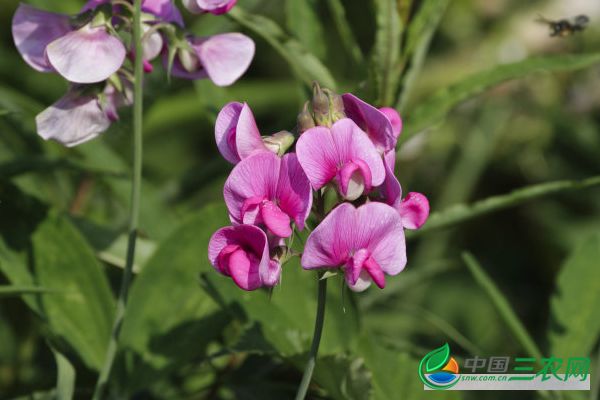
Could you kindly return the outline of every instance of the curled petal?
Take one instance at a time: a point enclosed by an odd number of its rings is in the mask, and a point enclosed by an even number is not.
[[[142,0],[142,11],[148,13],[152,14],[158,17],[167,22],[176,22],[183,27],[183,20],[181,14],[175,5],[174,6],[172,0]]]
[[[408,229],[419,229],[427,220],[429,213],[429,204],[427,199],[423,194],[415,192],[409,192],[405,199],[397,205],[397,209],[402,219],[403,226]]]
[[[281,160],[281,167],[278,182],[276,197],[282,210],[293,219],[300,230],[302,230],[310,212],[312,205],[312,193],[310,183],[298,161],[296,154],[292,153],[288,153],[283,156]]]
[[[355,284],[350,284],[348,281],[348,285],[350,289],[356,292],[361,292],[367,289],[371,284],[373,280],[366,269],[363,269],[360,274]]]
[[[208,12],[217,15],[224,13],[228,11],[236,4],[237,0],[182,0],[184,7],[193,13],[198,14]]]
[[[73,30],[70,23],[70,17],[62,14],[57,14],[36,9],[26,4],[20,3],[18,8],[13,17],[12,24],[12,33],[14,42],[17,49],[25,61],[34,69],[41,72],[53,72],[54,70],[45,58],[45,52],[46,46],[55,40],[68,34]]]
[[[338,165],[338,158],[337,149],[329,129],[319,126],[305,131],[298,140],[296,146],[296,152],[298,159],[312,186],[317,191],[336,176]]]
[[[285,238],[292,236],[292,230],[290,227],[290,217],[271,201],[264,201],[261,207],[261,213],[262,219],[268,229],[277,236]]]
[[[119,39],[107,33],[104,26],[93,27],[89,24],[52,42],[46,47],[46,56],[51,65],[58,73],[71,82],[82,83],[93,83],[105,80],[113,74],[121,67],[126,55],[126,48]]]
[[[400,116],[396,110],[392,108],[388,107],[383,107],[378,110],[387,116],[392,126],[392,130],[394,138],[398,138],[401,132],[402,128],[402,121]]]
[[[235,132],[235,147],[240,159],[244,159],[256,153],[265,152],[269,152],[263,142],[250,107],[245,103],[240,111]]]
[[[363,266],[366,260],[370,257],[370,253],[365,249],[360,249],[347,261],[345,270],[346,274],[346,278],[349,285],[355,285],[363,269]]]
[[[218,148],[222,156],[228,161],[234,164],[240,161],[235,144],[235,137],[240,113],[244,105],[238,102],[230,102],[219,112],[215,126],[215,137]],[[233,137],[233,141],[229,139]]]
[[[386,203],[396,209],[398,208],[398,205],[401,201],[402,191],[401,186],[398,180],[395,176],[389,164],[386,161],[385,166],[386,175],[384,182],[379,188],[379,193]]]
[[[36,116],[37,133],[46,140],[54,140],[67,147],[71,147],[92,139],[107,129],[110,125],[111,121],[106,113],[102,110],[97,95],[81,95],[79,91],[71,91],[41,113]]]
[[[396,146],[397,141],[393,131],[392,125],[386,114],[349,93],[342,95],[346,115],[351,119],[364,131],[365,131],[377,149],[382,152],[392,149]]]
[[[163,48],[164,44],[163,39],[161,34],[157,32],[152,32],[146,39],[143,44],[143,52],[144,50],[143,59],[146,61],[150,61],[157,57],[161,52]],[[146,24],[142,24],[143,29],[145,34],[150,28],[150,25]]]
[[[275,260],[271,259],[268,267],[262,275],[261,273],[261,279],[264,285],[270,287],[274,286],[279,282],[281,274],[281,267],[279,262]]]
[[[240,249],[233,252],[229,258],[229,264],[228,268],[235,283],[241,288],[245,290],[256,290],[262,286],[259,273],[260,260],[253,254]]]

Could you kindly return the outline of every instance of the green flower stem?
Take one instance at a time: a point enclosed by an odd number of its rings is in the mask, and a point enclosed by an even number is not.
[[[326,298],[327,279],[319,279],[318,284],[318,297],[317,312],[314,333],[308,361],[305,368],[301,382],[296,395],[295,400],[302,400],[305,398],[315,365],[318,350],[320,342],[324,319]]]
[[[142,172],[142,152],[143,76],[142,51],[136,51],[134,57],[134,75],[133,126],[134,142],[132,184],[129,224],[129,236],[125,268],[123,273],[120,291],[117,302],[114,322],[104,361],[92,400],[102,400],[110,375],[116,354],[120,332],[125,317],[127,301],[133,266],[138,225],[141,180]],[[141,38],[141,0],[134,0],[133,23],[133,40],[135,49],[142,49]]]

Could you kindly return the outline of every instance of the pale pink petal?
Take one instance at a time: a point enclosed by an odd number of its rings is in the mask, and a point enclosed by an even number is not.
[[[280,237],[286,238],[292,236],[292,230],[290,227],[290,217],[271,201],[264,201],[260,207],[262,219],[268,230]]]
[[[143,56],[144,60],[150,61],[157,57],[161,52],[164,46],[164,42],[162,36],[159,32],[153,32],[147,37],[143,44],[144,53]],[[145,34],[150,28],[150,25],[146,24],[142,24],[143,29]]]
[[[346,278],[349,285],[355,285],[363,269],[363,265],[370,256],[368,250],[364,249],[360,249],[351,257],[348,260],[345,268]]]
[[[235,134],[235,145],[238,156],[242,160],[254,154],[262,152],[269,152],[263,142],[250,107],[245,102],[239,114],[237,122]]]
[[[429,214],[429,204],[427,199],[423,194],[415,192],[409,192],[406,198],[398,204],[396,208],[401,216],[403,226],[408,229],[419,229],[426,221]]]
[[[34,69],[41,72],[54,72],[54,70],[45,58],[45,50],[47,45],[53,41],[68,34],[73,30],[70,23],[70,17],[67,15],[52,13],[36,9],[26,4],[20,3],[18,8],[13,17],[12,22],[12,33],[14,42],[17,49],[25,61]]]
[[[263,285],[271,287],[275,285],[279,282],[281,274],[281,267],[278,261],[272,259],[269,260],[268,269],[265,269],[265,271],[260,271],[261,280]]]
[[[254,55],[255,47],[254,42],[248,37],[239,33],[226,33],[213,36],[204,41],[198,45],[192,46],[197,53],[200,60],[209,78],[218,86],[226,86],[230,85],[243,75],[249,66]]]
[[[327,216],[313,231],[308,238],[302,255],[301,264],[304,269],[310,269],[324,267],[336,268],[345,265],[353,250],[354,234],[355,209],[350,203],[343,203],[330,212]]]
[[[377,202],[371,202],[361,206],[356,209],[356,221],[354,239],[354,249],[367,249],[382,271],[389,275],[395,275],[402,271],[406,263],[406,255],[404,231],[401,218],[395,209],[383,203]]]
[[[224,198],[230,214],[237,222],[241,222],[241,210],[246,200],[253,197],[263,197],[269,199],[275,198],[280,166],[280,158],[276,155],[270,152],[256,154],[243,160],[234,167],[224,186]]]
[[[382,159],[380,155],[375,147],[363,131],[351,120],[347,118],[342,118],[331,126],[331,134],[337,150],[337,160],[338,165],[342,165],[349,161],[359,159],[365,162],[369,169],[371,174],[370,186],[379,186],[385,180],[385,171]],[[305,132],[300,139],[307,133]]]
[[[361,292],[367,289],[371,284],[372,283],[372,279],[367,270],[363,269],[357,280],[355,284],[352,285],[348,283],[349,288],[354,291],[357,292]]]
[[[235,140],[231,141],[227,139],[236,133],[236,128],[241,111],[244,105],[242,103],[234,102],[230,102],[219,112],[215,126],[215,137],[218,148],[222,156],[228,161],[234,164],[240,161],[235,145]]]
[[[82,95],[80,90],[72,90],[52,105],[36,116],[37,133],[46,140],[53,140],[58,142],[67,147],[71,147],[92,139],[109,128],[111,121],[107,115],[101,108],[97,95]]]
[[[377,149],[382,152],[392,149],[396,146],[397,141],[393,131],[392,125],[386,115],[374,107],[359,99],[350,93],[347,93],[342,95],[345,110],[345,114],[357,124],[359,128],[366,132]]]
[[[104,26],[93,27],[89,24],[52,42],[46,48],[46,56],[51,65],[58,73],[71,82],[82,83],[93,83],[105,80],[113,74],[121,67],[126,55],[126,48],[119,39],[107,33]]]
[[[365,180],[361,171],[357,164],[348,161],[338,172],[336,178],[339,184],[341,193],[346,200],[353,201],[362,195],[365,190]]]
[[[299,229],[302,230],[305,222],[311,210],[312,204],[312,192],[310,184],[307,177],[299,163],[295,153],[288,153],[283,156],[281,160],[281,167],[277,189],[276,198],[281,209],[294,220]]]
[[[329,129],[320,126],[309,129],[301,135],[296,144],[296,152],[298,159],[312,186],[315,190],[319,190],[323,186],[335,177],[338,169],[338,158],[337,149]]]
[[[206,12],[205,10],[199,7],[197,1],[195,0],[182,0],[182,3],[185,8],[189,11],[194,14],[200,14]]]
[[[236,4],[237,0],[196,0],[197,6],[202,10],[207,11],[213,14],[218,15],[224,13],[228,11]]]
[[[393,136],[398,139],[402,129],[402,121],[400,116],[396,110],[392,108],[388,107],[383,107],[378,110],[386,115],[392,126]]]
[[[237,285],[241,288],[248,291],[255,290],[262,286],[259,274],[260,259],[251,253],[248,253],[240,249],[232,253],[229,258],[229,268],[232,278]]]

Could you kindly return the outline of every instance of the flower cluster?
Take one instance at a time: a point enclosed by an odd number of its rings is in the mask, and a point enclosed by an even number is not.
[[[117,108],[132,104],[133,64],[134,47],[131,42],[133,6],[131,0],[89,0],[77,15],[72,16],[39,10],[25,4],[20,4],[12,20],[12,32],[15,45],[25,61],[38,72],[56,72],[71,83],[68,93],[36,117],[37,131],[44,139],[51,139],[70,147],[91,139],[108,129],[112,121],[118,120]],[[174,76],[191,79],[210,78],[217,86],[230,85],[246,71],[254,55],[254,42],[240,33],[229,33],[206,37],[195,37],[185,30],[181,13],[171,0],[142,0],[143,61],[146,74],[154,70],[151,61],[160,56],[169,73]],[[221,14],[233,7],[237,0],[184,0],[184,5],[190,12]]]
[[[222,109],[216,121],[215,135],[220,154],[235,165],[224,187],[224,195],[232,226],[219,229],[209,242],[209,260],[218,272],[231,277],[241,289],[252,290],[277,284],[281,274],[281,265],[291,257],[293,252],[286,245],[285,239],[291,237],[295,228],[302,231],[312,210],[318,223],[307,239],[301,259],[303,269],[339,269],[344,272],[349,288],[358,291],[364,290],[373,282],[382,289],[385,285],[385,275],[396,275],[404,268],[406,261],[404,229],[417,229],[425,223],[429,213],[429,203],[424,195],[412,192],[403,199],[400,184],[394,174],[396,143],[402,127],[400,116],[391,108],[377,109],[351,94],[338,95],[314,83],[312,102],[306,102],[298,118],[295,134],[285,131],[269,136],[261,136],[248,104],[230,103]],[[335,191],[339,202],[324,216],[324,195],[326,190]]]

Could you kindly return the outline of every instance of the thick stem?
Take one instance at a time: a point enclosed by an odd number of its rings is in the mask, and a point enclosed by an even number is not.
[[[295,400],[302,400],[305,398],[315,365],[318,350],[323,326],[325,310],[326,297],[327,279],[320,279],[318,282],[318,297],[317,312],[314,333],[308,361],[307,362],[301,382],[296,395]]]
[[[134,79],[133,124],[134,145],[131,198],[128,235],[129,239],[125,267],[122,278],[121,286],[117,302],[114,321],[104,361],[92,400],[99,400],[103,399],[105,391],[116,354],[120,332],[125,317],[127,301],[133,266],[138,225],[141,178],[142,170],[142,125],[143,105],[142,101],[143,91],[143,74],[142,51],[136,51],[134,57]],[[133,25],[133,40],[135,49],[142,49],[141,38],[141,0],[134,0]]]

